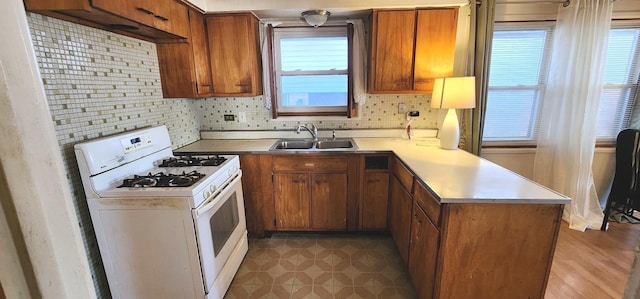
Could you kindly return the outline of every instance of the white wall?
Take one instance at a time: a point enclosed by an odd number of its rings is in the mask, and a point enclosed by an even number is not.
[[[19,0],[7,0],[2,3],[3,8],[0,12],[0,26],[8,30],[0,30],[0,40],[6,41],[0,45],[0,116],[0,179],[3,185],[0,189],[1,218],[0,231],[3,236],[9,232],[24,239],[5,243],[5,238],[1,239],[3,251],[1,261],[5,258],[4,249],[12,243],[15,248],[7,255],[13,259],[20,255],[20,266],[15,262],[0,265],[0,278],[8,298],[44,297],[49,298],[96,298],[78,224],[71,198],[71,194],[64,175],[62,160],[51,119],[30,36],[23,2]],[[14,269],[21,266],[23,273],[34,273],[24,280],[13,277],[20,273]],[[25,290],[25,281],[29,286],[29,290]],[[15,246],[19,242],[25,246]]]

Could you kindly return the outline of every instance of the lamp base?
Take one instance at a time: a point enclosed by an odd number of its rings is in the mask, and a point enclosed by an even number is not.
[[[441,148],[449,150],[454,150],[458,149],[460,134],[459,123],[457,115],[455,109],[449,109],[446,115],[441,128],[438,134],[440,140]]]

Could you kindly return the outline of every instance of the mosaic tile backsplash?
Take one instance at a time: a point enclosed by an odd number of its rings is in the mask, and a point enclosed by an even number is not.
[[[100,298],[111,298],[100,257],[73,150],[73,144],[91,139],[142,127],[163,124],[168,127],[174,148],[188,144],[199,139],[199,119],[196,102],[191,99],[163,99],[155,44],[36,14],[29,13],[28,20],[45,91],[60,148],[62,152],[67,177],[70,183],[72,194],[82,231],[97,292]]]
[[[420,111],[420,116],[411,122],[412,128],[427,129],[437,128],[438,110],[430,108],[430,95],[368,95],[365,103],[359,107],[359,117],[351,119],[311,121],[322,129],[354,129],[403,128],[407,125],[406,115],[398,112],[398,103],[404,103],[408,111]],[[305,121],[291,120],[271,119],[271,111],[265,108],[262,95],[255,97],[243,97],[209,98],[198,101],[198,108],[202,130],[292,130]],[[247,117],[247,123],[240,123],[237,118],[238,112],[245,112]],[[235,121],[224,121],[223,114],[231,114],[236,115]]]

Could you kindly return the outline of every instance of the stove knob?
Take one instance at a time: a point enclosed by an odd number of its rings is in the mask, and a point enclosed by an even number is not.
[[[217,186],[215,185],[211,185],[210,188],[211,193],[213,193],[217,190]]]
[[[238,168],[237,166],[232,166],[234,167],[229,168],[229,176],[231,176],[235,174],[236,172],[237,174]]]
[[[203,194],[203,196],[205,200],[208,199],[211,194],[209,191],[205,191]]]

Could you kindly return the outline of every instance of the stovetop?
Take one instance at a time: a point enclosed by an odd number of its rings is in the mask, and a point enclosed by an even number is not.
[[[150,173],[147,175],[135,175],[131,178],[124,179],[122,185],[118,186],[118,188],[126,187],[131,188],[165,187],[188,187],[194,184],[206,175],[195,170],[187,173],[183,172],[179,174],[176,174],[160,172],[154,174]]]
[[[180,167],[203,166],[216,166],[220,165],[226,161],[227,159],[224,157],[216,155],[211,156],[201,157],[188,156],[184,156],[172,157],[163,160],[159,167]]]

